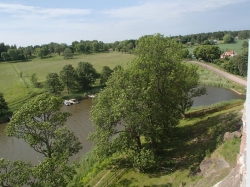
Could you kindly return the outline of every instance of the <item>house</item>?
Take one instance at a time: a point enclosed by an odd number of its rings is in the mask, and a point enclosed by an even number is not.
[[[225,59],[223,58],[229,57],[230,58],[235,56],[238,54],[236,52],[232,50],[233,51],[227,51],[222,54],[221,54],[220,58]]]

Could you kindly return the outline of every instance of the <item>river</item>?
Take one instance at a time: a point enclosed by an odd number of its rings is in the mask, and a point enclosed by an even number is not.
[[[64,112],[69,112],[73,115],[67,120],[66,125],[70,131],[73,131],[83,145],[83,149],[80,150],[80,152],[72,157],[71,160],[75,159],[79,160],[82,156],[84,154],[90,150],[93,144],[86,140],[89,132],[93,132],[94,129],[90,120],[90,111],[92,104],[92,99],[84,99],[78,104],[70,106],[63,106],[61,110]],[[40,160],[42,160],[42,156],[31,148],[21,139],[17,139],[13,137],[7,137],[4,132],[4,130],[7,124],[0,124],[0,158],[8,159],[13,161],[19,159],[26,161],[30,161],[35,164]],[[194,107],[210,105],[222,101],[227,101],[233,99],[245,99],[245,96],[241,96],[230,90],[215,87],[207,86],[208,93],[209,94],[198,98],[194,98]]]

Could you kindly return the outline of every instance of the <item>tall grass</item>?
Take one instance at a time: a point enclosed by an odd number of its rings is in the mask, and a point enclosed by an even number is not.
[[[238,93],[245,94],[246,92],[246,87],[240,85],[233,82],[228,79],[217,74],[205,68],[199,66],[198,68],[198,72],[200,79],[200,84],[209,86],[224,87],[222,88],[232,89],[238,92]]]

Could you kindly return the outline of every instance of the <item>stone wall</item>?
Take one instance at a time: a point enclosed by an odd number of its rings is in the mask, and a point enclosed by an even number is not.
[[[230,172],[228,176],[214,186],[215,187],[246,187],[246,145],[246,104],[244,104],[244,108],[242,111],[243,114],[242,119],[243,123],[242,128],[242,135],[241,140],[240,151],[238,155],[237,156],[237,164],[234,169]]]

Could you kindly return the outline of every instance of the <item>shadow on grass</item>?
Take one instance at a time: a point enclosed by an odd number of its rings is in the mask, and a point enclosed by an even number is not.
[[[200,164],[206,156],[210,156],[213,151],[222,143],[225,132],[231,132],[235,131],[239,129],[240,118],[236,112],[225,114],[220,114],[216,116],[211,117],[195,118],[200,120],[197,120],[194,124],[185,126],[177,127],[172,131],[172,134],[168,141],[161,142],[160,146],[162,151],[158,155],[157,164],[152,168],[143,171],[143,173],[148,175],[151,178],[158,178],[164,175],[180,170],[180,171],[188,169],[190,176],[198,174],[200,171]],[[123,167],[132,167],[129,160],[123,159],[119,159],[114,163],[118,168]],[[173,184],[167,184],[167,186],[171,186]]]
[[[175,128],[173,137],[172,139],[161,154],[161,162],[164,166],[169,168],[173,171],[178,170],[190,169],[190,174],[194,175],[199,172],[199,166],[204,157],[208,156],[222,143],[225,132],[231,132],[235,131],[239,129],[239,125],[240,119],[237,115],[237,113],[230,113],[226,114],[223,114],[208,118],[206,117],[192,125],[188,125],[180,127]]]

